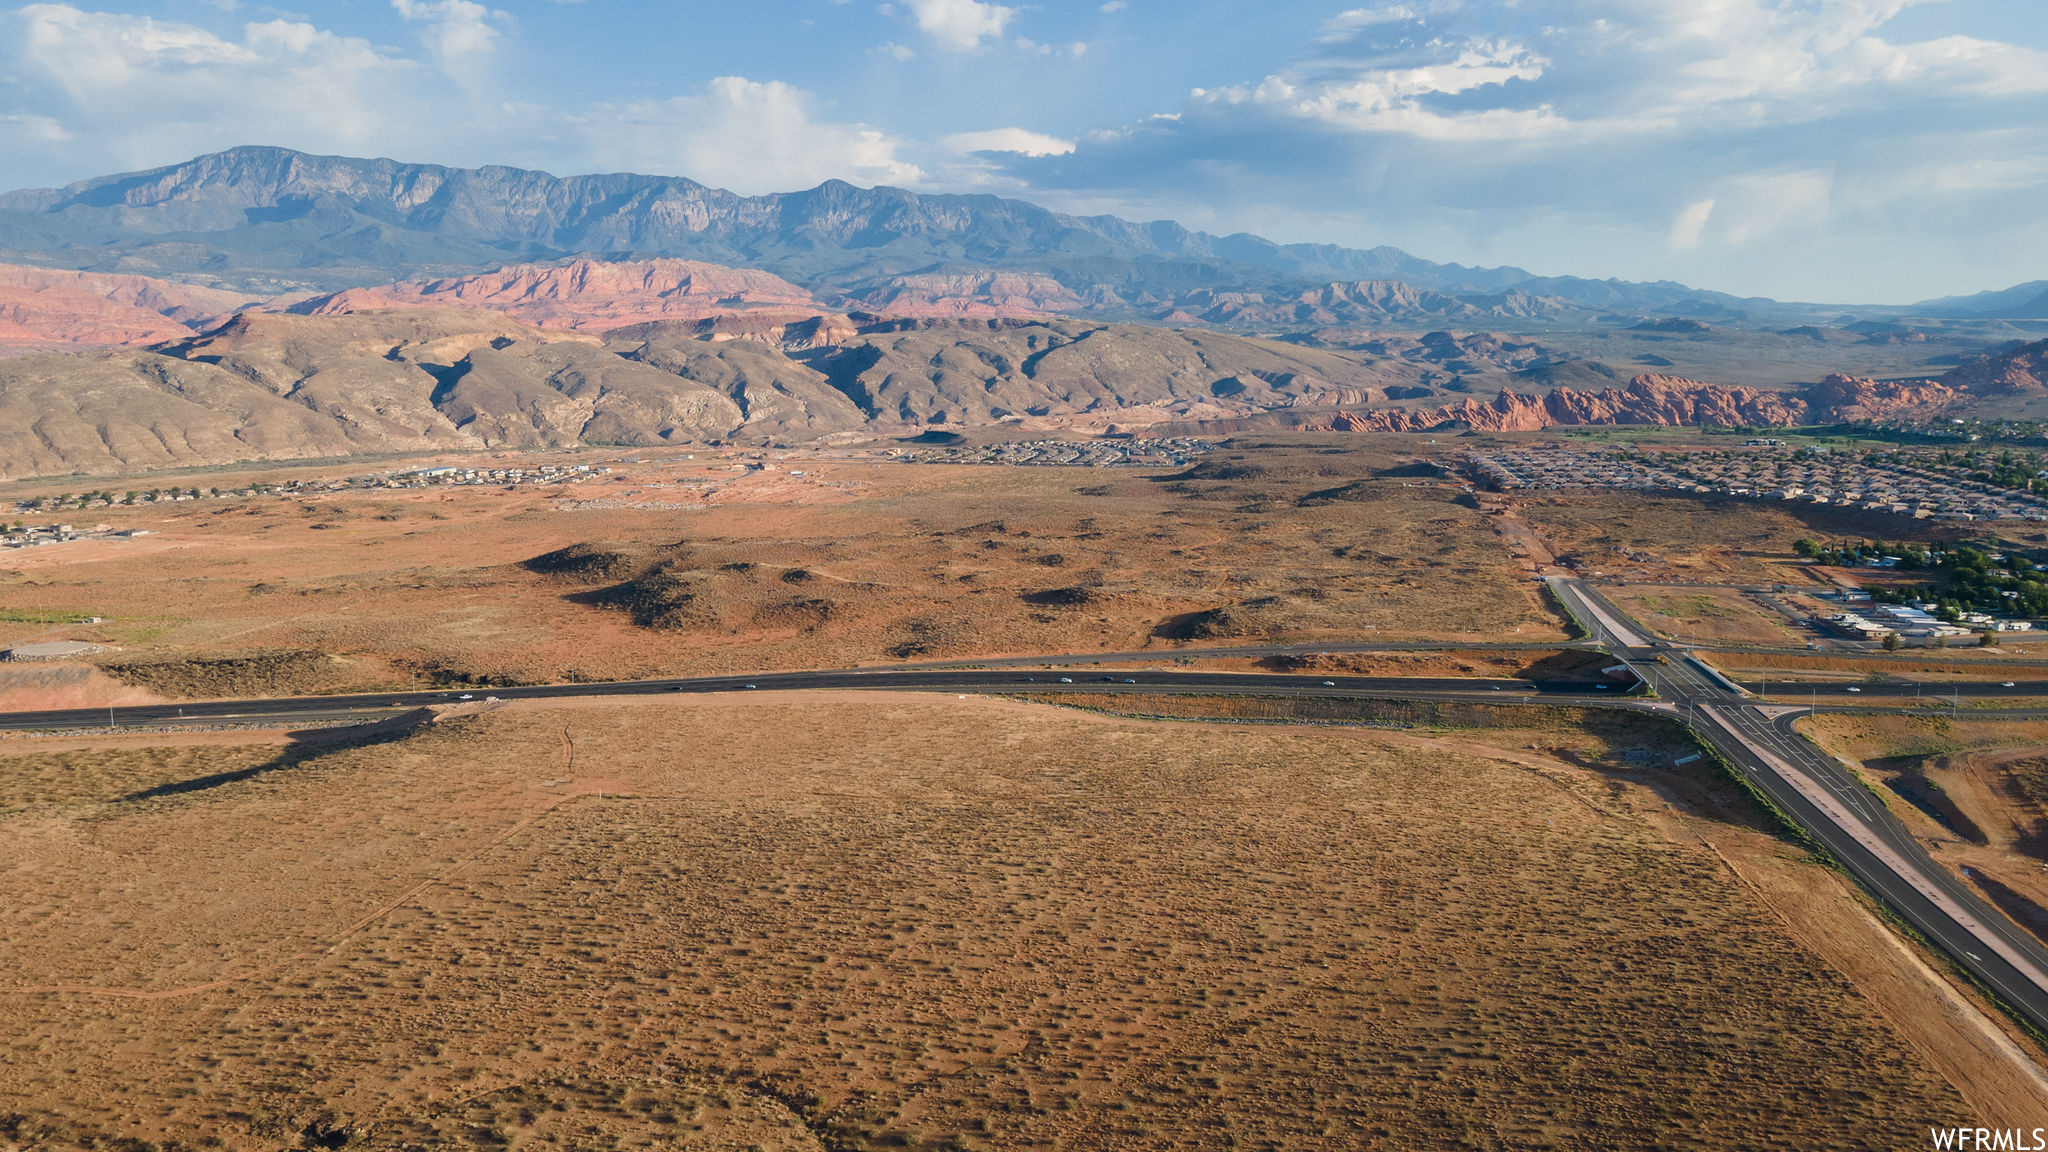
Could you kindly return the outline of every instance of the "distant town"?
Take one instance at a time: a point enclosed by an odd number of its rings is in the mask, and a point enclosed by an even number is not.
[[[1555,447],[1475,455],[1465,458],[1466,471],[1480,486],[1497,491],[1579,491],[1623,489],[1679,492],[1836,505],[1939,521],[2021,520],[2048,521],[2048,473],[2040,460],[2011,453],[1902,451],[1855,453],[1816,448],[1789,449],[1775,439],[1758,439],[1739,450],[1687,452],[1589,452]]]
[[[273,484],[254,484],[232,488],[210,487],[175,487],[119,491],[95,490],[34,498],[13,504],[15,515],[151,505],[207,499],[243,499],[270,496],[286,497],[343,491],[398,490],[453,486],[555,485],[573,483],[612,472],[609,467],[544,465],[530,468],[468,468],[448,466],[370,474],[330,480],[295,480]]]
[[[1159,439],[1139,438],[1092,441],[1039,440],[983,445],[960,445],[905,453],[901,458],[907,462],[926,463],[1087,467],[1156,467],[1183,466],[1216,448],[1210,441],[1184,437]]]

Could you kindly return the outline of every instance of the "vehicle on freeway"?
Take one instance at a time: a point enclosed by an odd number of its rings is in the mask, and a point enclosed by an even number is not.
[[[2008,688],[2015,687],[2015,682],[2011,681],[2001,682],[2001,687]]]
[[[1851,693],[1860,693],[1861,689],[1859,687],[1851,686],[1846,689]]]
[[[1321,681],[1322,686],[1327,686],[1332,687],[1336,686],[1334,681],[1328,680]]]

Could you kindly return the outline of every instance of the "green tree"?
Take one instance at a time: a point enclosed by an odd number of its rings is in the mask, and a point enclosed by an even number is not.
[[[1990,648],[1998,646],[2000,642],[1999,635],[1996,631],[1986,630],[1980,634],[1980,646]]]
[[[1901,647],[1901,642],[1896,632],[1886,633],[1882,641],[1882,646],[1886,652],[1896,652]]]
[[[1822,550],[1818,542],[1809,538],[1803,538],[1795,541],[1793,548],[1796,554],[1802,557],[1811,559],[1817,557]]]

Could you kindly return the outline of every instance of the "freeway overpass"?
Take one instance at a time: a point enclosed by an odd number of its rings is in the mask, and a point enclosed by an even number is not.
[[[1552,590],[1592,636],[1654,689],[1664,709],[1688,719],[1696,732],[1793,821],[1899,915],[2035,1025],[2048,1029],[2048,950],[1934,860],[1889,809],[1849,771],[1792,731],[1791,722],[1803,709],[1760,707],[1677,646],[1655,638],[1583,581],[1552,577]]]

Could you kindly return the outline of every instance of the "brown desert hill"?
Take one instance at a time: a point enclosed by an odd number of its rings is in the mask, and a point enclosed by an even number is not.
[[[653,444],[727,436],[742,422],[740,408],[717,389],[605,351],[594,336],[535,328],[491,312],[399,310],[336,316],[243,314],[211,333],[147,350],[21,357],[0,362],[0,478],[64,472],[103,473],[230,462],[585,443]]]
[[[171,355],[220,365],[355,425],[396,425],[437,446],[563,446],[589,442],[640,444],[713,438],[728,434],[742,422],[738,406],[713,388],[606,352],[594,336],[537,328],[492,311],[392,310],[333,316],[243,315],[214,334],[174,347]]]
[[[992,318],[997,317],[1042,318],[1085,311],[1093,304],[1109,304],[1123,309],[1124,301],[1105,290],[1086,300],[1051,276],[1033,273],[974,270],[961,272],[922,272],[891,277],[877,285],[860,287],[847,294],[846,303],[853,308],[891,316]]]
[[[811,293],[770,273],[679,259],[611,262],[581,259],[558,265],[521,265],[483,274],[353,289],[292,304],[290,312],[320,316],[392,308],[467,308],[502,312],[538,327],[596,331],[658,320],[695,320],[759,307],[817,310]]]
[[[670,322],[633,326],[607,334],[606,348],[631,361],[717,389],[736,403],[748,433],[779,439],[806,438],[865,427],[870,416],[834,385],[824,373],[785,354],[785,349],[799,352],[832,347],[858,334],[848,321],[814,317],[793,323],[750,326],[743,335],[732,331],[734,317],[688,325]]]
[[[31,347],[98,344],[147,345],[181,338],[252,303],[249,295],[173,283],[141,276],[64,271],[0,264],[0,345]]]
[[[285,398],[260,384],[215,365],[184,361],[141,350],[109,350],[85,354],[33,355],[0,362],[0,479],[70,472],[104,473],[168,468],[246,460],[324,457],[434,446],[415,436],[383,436]]]
[[[884,435],[1008,422],[1036,430],[1100,431],[1177,422],[1275,421],[1305,429],[1369,431],[1532,430],[1564,424],[1780,425],[1963,412],[1991,397],[1940,381],[1877,381],[1836,375],[1800,390],[1774,391],[1647,374],[1612,388],[1613,370],[1526,342],[1440,332],[1332,348],[1193,329],[1061,319],[888,318],[768,308],[623,326],[605,335],[540,327],[492,310],[394,309],[323,315],[244,313],[211,332],[120,356],[29,356],[0,362],[0,410],[11,419],[0,474],[95,473],[245,460],[494,447],[683,443],[735,436],[789,442],[857,432]],[[1962,369],[2020,388],[2040,361],[2039,348]],[[1490,392],[1443,404],[1444,390],[1475,393]]]

